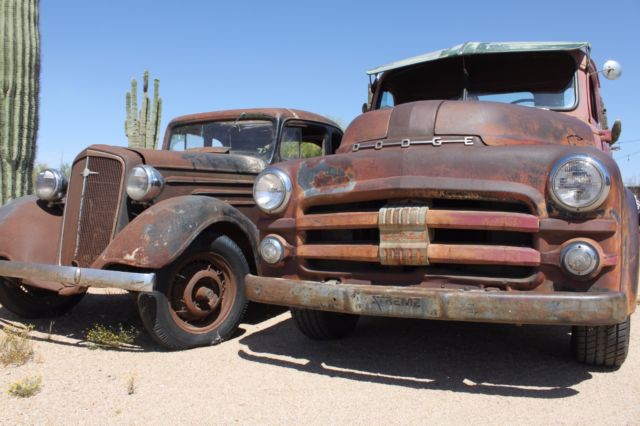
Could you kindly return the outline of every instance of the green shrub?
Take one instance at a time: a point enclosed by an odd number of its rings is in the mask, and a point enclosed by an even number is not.
[[[131,345],[137,334],[136,328],[132,327],[125,329],[121,324],[118,326],[118,330],[113,330],[102,325],[98,324],[87,332],[86,340],[91,343],[91,348],[113,349],[117,349],[127,345]]]

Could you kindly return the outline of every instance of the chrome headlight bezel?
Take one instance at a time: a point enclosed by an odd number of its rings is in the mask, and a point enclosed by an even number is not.
[[[62,172],[56,169],[48,168],[38,173],[34,187],[36,196],[41,200],[49,202],[54,202],[62,200],[66,194],[68,184],[67,179]],[[53,187],[45,182],[45,180],[49,181],[53,180]]]
[[[292,183],[290,178],[287,173],[277,168],[267,168],[260,173],[256,178],[253,188],[253,195],[256,205],[264,212],[270,214],[280,213],[285,210],[289,203],[292,191]],[[270,175],[275,178],[280,188],[280,190],[276,192],[280,194],[280,200],[275,203],[268,204],[260,201],[261,198],[258,195],[258,187],[261,182],[261,180],[266,178]]]
[[[551,171],[548,184],[549,188],[549,195],[554,202],[562,208],[575,213],[588,212],[592,211],[601,206],[608,196],[611,185],[611,178],[609,172],[601,162],[595,158],[584,154],[575,154],[563,158],[556,163]],[[581,162],[588,167],[592,167],[600,176],[602,185],[596,196],[591,199],[587,204],[576,205],[566,204],[556,192],[555,186],[555,181],[560,170],[570,162]]]
[[[560,254],[560,264],[565,272],[574,277],[579,278],[587,278],[593,275],[597,271],[599,270],[601,263],[601,257],[597,249],[593,245],[586,241],[577,240],[563,247]],[[571,254],[576,252],[580,252],[589,258],[591,262],[588,268],[581,270],[573,269],[570,263],[567,259]]]
[[[269,235],[262,240],[259,245],[258,249],[260,256],[262,260],[269,264],[274,265],[280,263],[284,259],[285,255],[285,247],[281,241],[273,235]],[[269,245],[273,250],[274,256],[272,257],[268,255]]]
[[[137,165],[131,169],[127,178],[126,187],[126,191],[128,195],[132,200],[140,202],[149,201],[157,197],[162,192],[164,185],[164,179],[160,172],[152,166],[146,165]]]

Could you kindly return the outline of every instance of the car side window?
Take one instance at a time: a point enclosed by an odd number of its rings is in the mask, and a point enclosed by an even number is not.
[[[282,135],[279,153],[281,161],[309,158],[323,155],[324,151],[329,139],[329,133],[326,127],[318,125],[314,125],[298,123],[294,123],[285,127]]]

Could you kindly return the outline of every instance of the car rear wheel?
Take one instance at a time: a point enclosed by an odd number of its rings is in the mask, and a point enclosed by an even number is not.
[[[141,318],[147,330],[157,342],[171,349],[186,349],[194,347],[216,344],[232,336],[246,311],[247,302],[244,292],[244,277],[249,271],[248,264],[241,250],[233,240],[221,234],[211,237],[210,243],[196,242],[182,255],[167,267],[157,271],[157,291],[150,293],[140,293],[138,297],[138,305]]]
[[[24,284],[21,279],[4,277],[0,277],[0,304],[5,308],[17,315],[24,318],[37,318],[58,316],[64,314],[75,306],[83,298],[84,293],[67,296],[61,296],[54,292],[34,287]]]
[[[630,319],[629,317],[623,322],[615,325],[593,326],[574,326],[572,330],[572,347],[575,358],[579,362],[590,365],[616,368],[621,366],[627,357],[630,339]]]
[[[360,316],[356,315],[295,308],[291,308],[291,312],[294,322],[299,330],[308,337],[315,340],[326,340],[342,338],[347,336],[353,332]]]

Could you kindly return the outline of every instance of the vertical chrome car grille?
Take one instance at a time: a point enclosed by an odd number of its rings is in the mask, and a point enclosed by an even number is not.
[[[113,236],[120,200],[123,169],[122,163],[118,159],[96,156],[89,156],[74,164],[67,199],[61,249],[61,264],[75,264],[88,267],[107,246]]]

